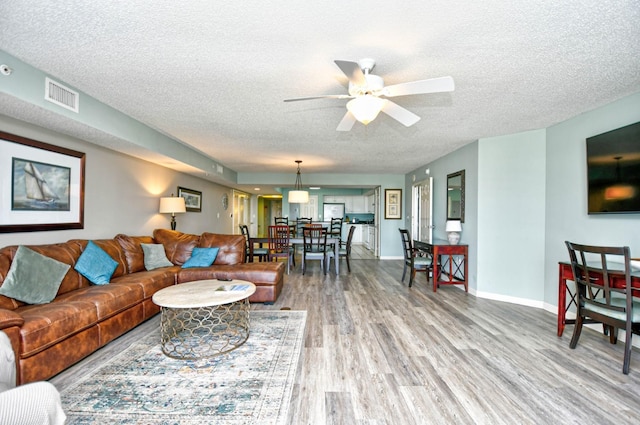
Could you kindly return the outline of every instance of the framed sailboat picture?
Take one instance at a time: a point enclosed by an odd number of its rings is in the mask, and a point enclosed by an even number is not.
[[[16,232],[77,229],[84,228],[84,184],[85,154],[80,152],[6,133],[0,131],[0,232]]]

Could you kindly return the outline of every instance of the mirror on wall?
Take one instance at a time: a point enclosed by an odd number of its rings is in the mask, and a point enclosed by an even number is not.
[[[446,214],[447,220],[459,220],[464,223],[464,211],[465,189],[465,170],[460,170],[460,171],[453,173],[447,175],[447,212]]]

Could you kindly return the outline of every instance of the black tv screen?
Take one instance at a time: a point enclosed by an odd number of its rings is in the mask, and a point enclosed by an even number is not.
[[[586,139],[588,186],[588,214],[613,213],[640,213],[640,122],[591,137]]]

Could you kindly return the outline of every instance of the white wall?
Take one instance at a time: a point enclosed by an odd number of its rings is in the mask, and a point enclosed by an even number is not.
[[[527,304],[541,307],[545,292],[540,284],[544,279],[545,170],[545,130],[536,130],[511,135],[479,139],[478,204],[478,281],[477,292],[478,296]]]
[[[85,200],[84,229],[17,233],[0,233],[0,247],[15,244],[40,244],[61,242],[74,238],[93,239],[114,237],[118,232],[133,235],[151,235],[155,228],[170,228],[168,215],[158,214],[159,197],[177,193],[177,185],[203,192],[202,213],[191,212],[177,215],[177,230],[189,233],[201,233],[205,231],[224,233],[232,233],[231,209],[224,211],[220,201],[222,194],[226,192],[231,198],[231,189],[122,154],[76,139],[0,115],[0,129],[5,132],[86,153]]]

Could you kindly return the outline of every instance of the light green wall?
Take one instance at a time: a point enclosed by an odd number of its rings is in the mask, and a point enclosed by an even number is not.
[[[117,138],[120,145],[129,147],[133,152],[142,149],[161,154],[202,171],[210,173],[215,169],[216,162],[207,156],[149,127],[79,91],[80,101],[79,113],[73,112],[44,100],[45,77],[49,77],[78,91],[68,83],[41,71],[0,50],[0,63],[9,65],[14,71],[10,76],[0,78],[0,93],[4,93],[22,102],[42,108],[58,115],[60,121],[78,123],[105,135]],[[230,183],[236,182],[236,172],[225,167],[221,179]],[[97,143],[94,139],[88,142]]]
[[[610,245],[625,245],[630,246],[632,257],[640,257],[640,214],[621,214],[587,215],[586,149],[585,138],[640,121],[640,92],[605,106],[588,112],[558,124],[547,129],[546,180],[545,264],[544,299],[548,306],[557,305],[557,262],[567,260],[568,256],[564,241],[568,240],[580,243]]]
[[[478,275],[477,294],[482,297],[499,299],[506,296],[517,302],[531,304],[541,307],[544,294],[543,288],[540,284],[544,278],[545,174],[545,129],[479,140],[478,238]]]
[[[465,169],[465,220],[462,224],[461,243],[469,245],[468,263],[469,283],[470,291],[474,292],[477,285],[477,222],[478,190],[478,142],[473,142],[439,159],[412,171],[405,176],[405,201],[404,210],[408,212],[401,226],[411,230],[411,190],[414,183],[418,183],[429,177],[433,177],[433,237],[437,239],[446,239],[447,235],[445,231],[446,217],[447,175]],[[399,241],[400,237],[396,228],[396,237]]]
[[[112,238],[118,233],[133,235],[151,235],[155,228],[169,228],[170,215],[158,213],[159,197],[177,193],[177,186],[202,191],[202,212],[190,212],[176,215],[177,230],[197,234],[207,231],[217,233],[232,233],[232,221],[229,210],[223,210],[220,200],[224,192],[231,198],[232,194],[229,188],[126,155],[80,140],[0,115],[0,129],[5,132],[82,152],[86,154],[84,221],[84,229],[36,232],[0,233],[0,247],[16,244],[42,244],[60,242],[75,238],[88,239]]]
[[[640,214],[606,215],[587,215],[586,153],[585,138],[640,121],[640,92],[613,103],[580,115],[548,128],[480,140],[407,174],[405,180],[405,191],[410,190],[412,182],[424,179],[427,169],[434,180],[434,237],[445,237],[446,174],[462,169],[466,169],[465,218],[461,242],[469,244],[469,267],[470,289],[479,296],[540,307],[555,312],[557,308],[558,278],[558,262],[568,259],[564,241],[569,240],[598,245],[629,245],[633,256],[640,256]]]

